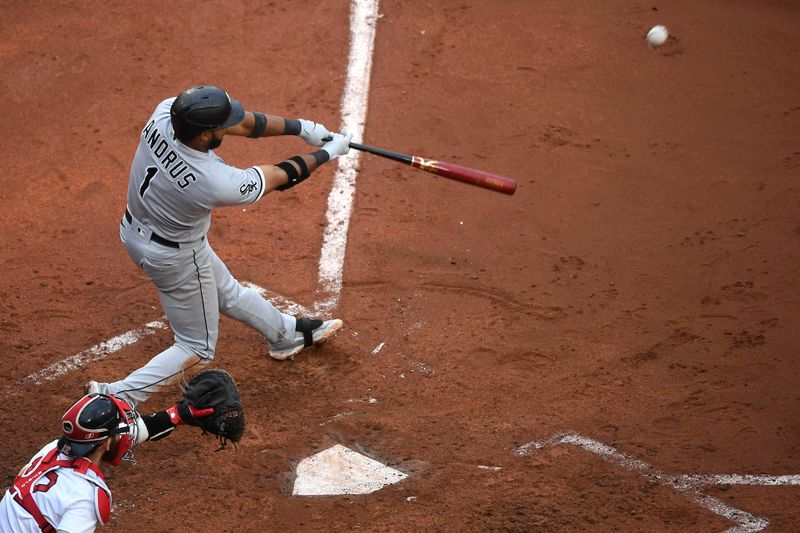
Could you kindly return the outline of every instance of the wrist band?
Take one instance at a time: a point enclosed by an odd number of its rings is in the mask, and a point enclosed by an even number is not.
[[[299,135],[301,131],[301,124],[299,120],[293,119],[285,119],[285,123],[284,134],[289,135]]]
[[[267,121],[266,116],[262,113],[258,112],[254,112],[255,122],[254,128],[248,137],[252,138],[256,138],[261,137],[264,133],[266,129]]]
[[[317,167],[329,161],[330,159],[330,154],[325,150],[319,150],[310,154],[315,158],[317,162]]]

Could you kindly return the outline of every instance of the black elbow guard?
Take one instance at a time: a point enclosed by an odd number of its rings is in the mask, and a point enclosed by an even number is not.
[[[266,130],[267,120],[266,116],[262,113],[258,112],[254,112],[255,124],[252,132],[247,137],[253,138],[257,138],[262,136]]]
[[[288,175],[288,182],[284,185],[275,188],[280,191],[283,191],[292,187],[298,184],[306,179],[310,176],[310,172],[304,159],[300,156],[295,156],[276,165],[277,167],[282,169]],[[298,171],[296,167],[291,162],[296,163],[300,170]]]

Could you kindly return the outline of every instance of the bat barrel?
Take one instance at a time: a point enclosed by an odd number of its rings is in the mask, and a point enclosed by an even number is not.
[[[515,193],[517,186],[517,182],[511,178],[483,171],[446,162],[428,160],[414,156],[412,162],[412,166],[440,176],[452,179],[480,187],[511,195]]]
[[[517,183],[514,179],[451,163],[438,161],[391,151],[367,145],[351,142],[350,147],[358,150],[406,164],[427,172],[454,180],[510,195],[515,194]]]

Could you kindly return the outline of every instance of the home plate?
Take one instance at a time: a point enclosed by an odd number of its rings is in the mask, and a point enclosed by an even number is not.
[[[343,446],[338,444],[303,460],[297,465],[297,476],[294,484],[293,495],[308,496],[354,494],[369,494],[389,485],[399,482],[409,476],[401,472]]]

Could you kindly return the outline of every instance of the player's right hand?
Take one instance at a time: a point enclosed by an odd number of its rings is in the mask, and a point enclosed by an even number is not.
[[[319,123],[304,119],[297,119],[300,123],[301,129],[298,135],[310,145],[318,146],[322,146],[325,140],[331,136],[331,134],[325,126]]]
[[[339,156],[347,154],[349,152],[350,148],[349,144],[352,138],[352,134],[345,131],[341,133],[333,133],[331,140],[327,142],[322,146],[322,150],[325,150],[330,156],[330,160],[332,160]]]

